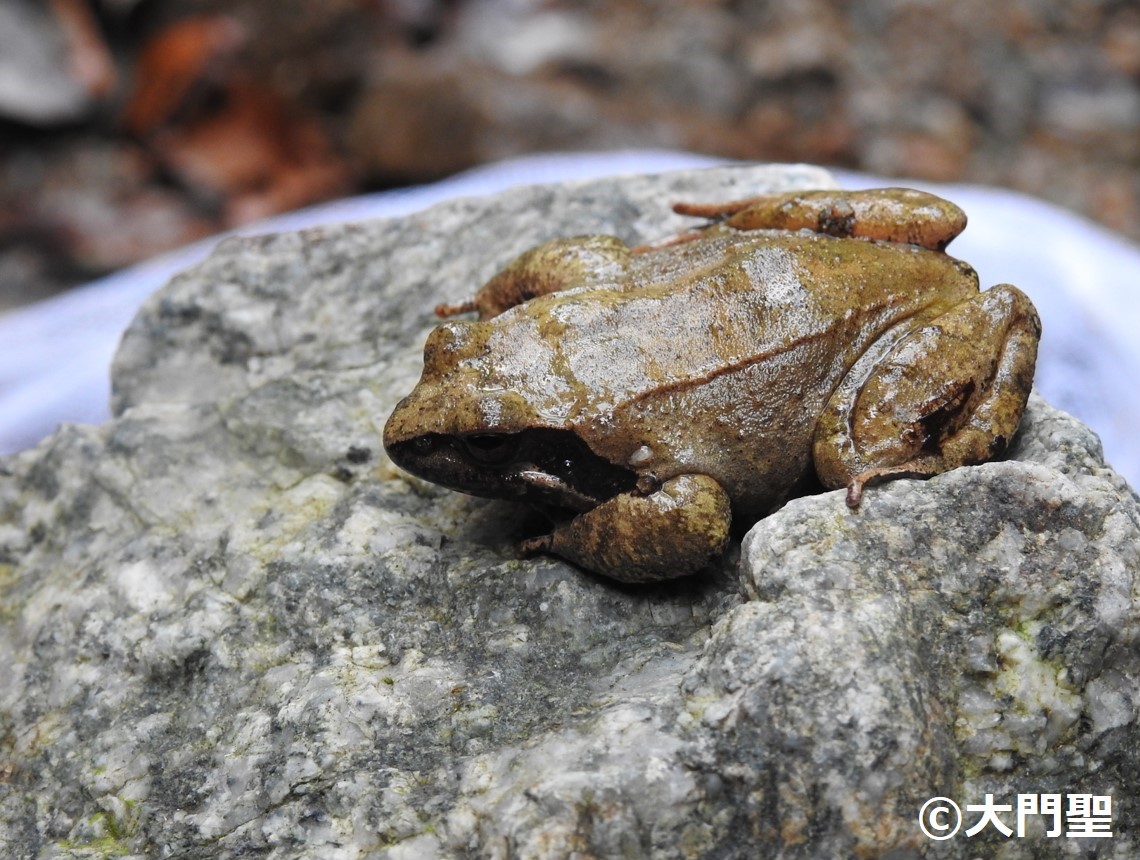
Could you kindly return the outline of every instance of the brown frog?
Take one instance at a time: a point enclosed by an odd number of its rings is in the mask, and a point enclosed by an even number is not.
[[[928,476],[998,456],[1017,430],[1032,382],[1041,325],[1031,301],[1007,284],[980,293],[976,272],[941,250],[966,226],[962,210],[938,197],[904,188],[857,192],[813,191],[763,197],[712,206],[681,205],[676,211],[720,220],[656,247],[631,249],[612,235],[553,240],[521,255],[468,302],[436,309],[441,316],[478,309],[481,320],[444,322],[427,339],[422,380],[390,415],[383,441],[393,461],[415,475],[469,494],[532,501],[556,513],[552,533],[523,542],[523,551],[554,553],[596,572],[627,582],[666,579],[695,572],[726,550],[733,516],[745,526],[779,506],[814,474],[826,488],[847,488],[847,504],[858,506],[865,485],[892,478]]]

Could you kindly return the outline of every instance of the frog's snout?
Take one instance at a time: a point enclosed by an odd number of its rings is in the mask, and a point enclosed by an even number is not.
[[[524,398],[514,391],[503,389],[475,391],[474,380],[453,379],[448,383],[422,378],[411,393],[397,404],[385,425],[383,439],[385,447],[428,435],[455,436],[512,433],[543,426],[543,422]],[[466,388],[466,397],[455,396],[456,384]]]
[[[399,401],[385,423],[382,435],[383,446],[391,454],[392,448],[399,443],[406,442],[422,433],[416,430],[418,410],[415,401],[415,391]]]

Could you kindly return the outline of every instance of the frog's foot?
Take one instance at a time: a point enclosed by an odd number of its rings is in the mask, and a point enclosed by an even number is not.
[[[900,477],[927,477],[959,466],[986,462],[1002,452],[1018,428],[1033,379],[1040,323],[1031,301],[1013,286],[1002,285],[980,294],[899,338],[879,353],[870,352],[854,366],[832,396],[816,430],[812,451],[818,476],[827,487],[848,487],[847,504],[857,507],[865,485]]]
[[[437,317],[444,319],[461,314],[479,309],[476,301],[474,297],[456,304],[439,304],[434,308],[434,312]]]
[[[731,524],[731,506],[726,492],[714,479],[701,475],[684,475],[665,481],[657,491],[644,496],[634,492],[619,494],[594,508],[556,526],[553,533],[522,542],[519,550],[526,554],[545,552],[559,555],[584,568],[624,582],[644,582],[670,579],[694,573],[722,554],[728,543]]]
[[[899,466],[883,467],[869,469],[853,477],[848,483],[845,500],[847,507],[856,508],[860,505],[865,487],[890,480],[902,478],[926,478],[939,473],[932,463],[919,463],[915,462]]]
[[[718,220],[737,230],[773,229],[790,230],[804,229],[841,238],[857,238],[914,244],[933,250],[943,250],[966,226],[966,217],[962,210],[950,202],[929,193],[903,188],[884,188],[858,191],[816,190],[761,196],[718,204],[677,204],[673,208],[676,213]]]

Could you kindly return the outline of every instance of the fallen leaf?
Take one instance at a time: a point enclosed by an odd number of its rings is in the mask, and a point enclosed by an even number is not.
[[[183,20],[149,40],[138,62],[136,89],[123,115],[123,127],[136,135],[158,163],[201,199],[221,209],[224,225],[232,226],[340,194],[348,189],[348,172],[316,117],[309,115],[243,67],[241,53],[246,39],[241,25],[224,15]]]
[[[224,78],[227,66],[246,41],[244,29],[238,21],[225,16],[209,16],[182,20],[149,39],[137,61],[134,91],[124,111],[121,124],[128,133],[141,137],[153,133],[185,108],[195,86],[216,77]]]

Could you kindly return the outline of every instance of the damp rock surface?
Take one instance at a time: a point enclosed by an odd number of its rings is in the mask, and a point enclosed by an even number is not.
[[[520,251],[552,236],[611,231],[631,242],[660,238],[685,226],[667,207],[677,199],[723,200],[768,190],[831,184],[825,173],[807,167],[748,167],[519,189],[487,199],[454,201],[405,219],[231,242],[147,302],[115,360],[115,418],[103,426],[66,426],[37,448],[0,461],[0,842],[5,857],[352,858],[810,858],[1135,857],[1140,789],[1140,503],[1103,460],[1095,434],[1034,396],[1008,459],[931,478],[871,487],[858,511],[846,509],[841,491],[798,499],[756,525],[718,571],[663,586],[630,588],[599,579],[553,558],[515,559],[513,543],[532,526],[516,507],[457,495],[404,476],[388,463],[379,440],[385,417],[414,383],[435,303],[459,300]],[[1040,816],[1009,839],[993,828],[935,843],[918,827],[921,804],[937,794],[957,801],[970,828],[986,795],[1016,808],[1018,795],[1112,796],[1111,838],[1049,838]]]

